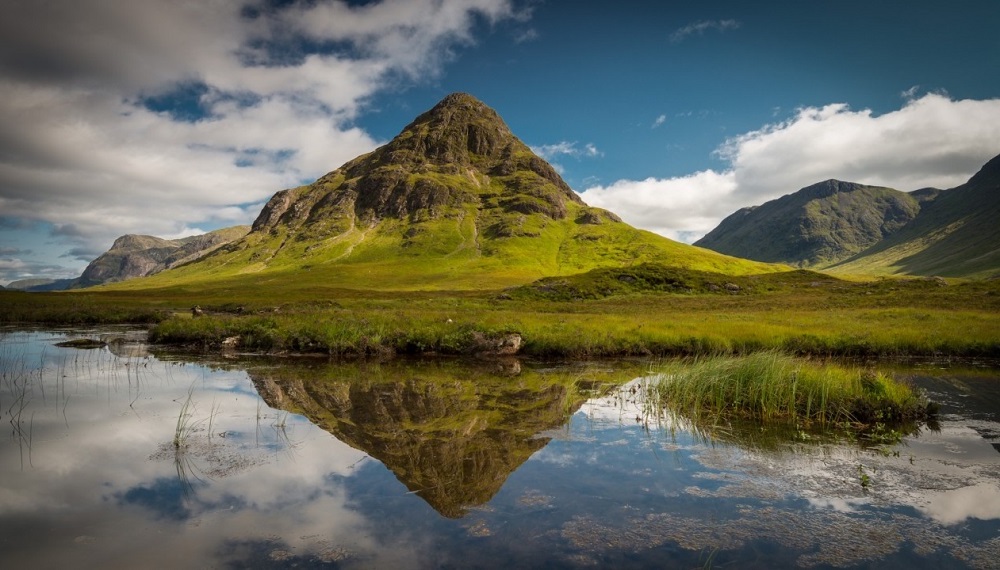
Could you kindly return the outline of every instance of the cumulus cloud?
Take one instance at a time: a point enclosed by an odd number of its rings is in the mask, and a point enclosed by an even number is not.
[[[660,114],[654,121],[651,126],[651,128],[655,129],[659,127],[665,123],[667,118],[665,114]]]
[[[620,180],[608,186],[597,186],[585,190],[582,196],[588,204],[613,211],[621,216],[628,223],[680,241],[691,232],[706,228],[711,229],[718,221],[716,209],[711,205],[726,200],[737,190],[733,174],[707,170],[682,177],[666,179],[648,178],[640,181]]]
[[[737,29],[741,26],[740,22],[734,19],[727,19],[723,20],[706,20],[694,22],[676,30],[670,36],[671,43],[679,43],[691,36],[696,35],[702,35],[707,31],[713,31],[724,32],[730,30]]]
[[[610,185],[590,187],[581,194],[588,203],[614,211],[630,223],[684,241],[694,241],[715,227],[720,220],[740,208],[762,203],[830,178],[887,187],[908,191],[926,187],[951,188],[961,184],[1000,151],[1000,100],[953,100],[942,94],[928,94],[907,101],[901,109],[877,116],[870,109],[852,110],[845,103],[799,109],[793,117],[729,139],[715,152],[729,164],[720,173],[712,170],[670,179],[622,180]]]
[[[138,0],[122,3],[99,0],[58,0],[54,2],[17,2],[7,6],[0,24],[0,172],[0,212],[17,223],[48,222],[69,247],[102,250],[124,232],[184,237],[211,225],[248,223],[274,191],[315,178],[379,143],[352,123],[368,99],[381,89],[436,74],[458,46],[474,43],[477,30],[506,18],[521,18],[508,0],[385,0],[352,7],[341,1],[298,2],[276,8],[266,2]],[[185,114],[149,102],[177,103],[181,95],[196,112]]]

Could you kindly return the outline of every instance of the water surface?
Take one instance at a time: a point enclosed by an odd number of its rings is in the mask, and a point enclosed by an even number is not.
[[[924,428],[895,445],[862,445],[813,433],[692,423],[679,416],[652,414],[643,401],[645,363],[562,365],[501,361],[432,360],[334,364],[314,359],[203,358],[158,352],[152,355],[137,334],[114,330],[109,346],[90,350],[56,347],[59,341],[112,331],[9,331],[0,333],[0,423],[10,437],[0,438],[0,560],[28,567],[300,567],[307,566],[421,568],[520,567],[895,567],[996,568],[1000,553],[1000,375],[995,369],[926,366],[895,371],[926,388],[943,409],[937,429]]]

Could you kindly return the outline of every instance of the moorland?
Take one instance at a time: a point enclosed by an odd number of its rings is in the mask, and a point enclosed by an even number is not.
[[[408,125],[388,144],[349,162],[312,183],[275,193],[252,226],[221,234],[206,251],[163,249],[157,258],[173,260],[136,278],[115,278],[109,268],[130,265],[125,244],[184,247],[159,240],[119,239],[114,250],[95,261],[107,279],[99,286],[55,292],[0,291],[0,323],[73,325],[148,323],[153,342],[257,352],[366,356],[401,354],[517,354],[561,358],[733,354],[772,350],[802,355],[862,357],[1000,357],[1000,295],[994,226],[987,219],[997,203],[1000,160],[994,159],[966,185],[952,190],[922,192],[918,199],[885,190],[840,183],[807,188],[794,200],[752,211],[746,227],[729,218],[717,233],[759,244],[757,261],[676,242],[628,225],[611,212],[587,206],[548,163],[517,139],[495,111],[467,94],[452,94]],[[809,213],[808,232],[789,237],[787,226],[769,236],[761,232],[796,208]],[[772,259],[778,248],[767,240],[798,241],[789,257]],[[908,270],[904,259],[917,255],[926,271]],[[882,214],[889,222],[850,225]],[[895,204],[908,207],[902,218]]]

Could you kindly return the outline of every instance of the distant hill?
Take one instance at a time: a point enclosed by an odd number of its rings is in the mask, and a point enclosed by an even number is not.
[[[933,275],[960,277],[990,277],[1000,275],[1000,155],[991,160],[965,184],[949,190],[940,191],[936,197],[922,205],[920,212],[913,220],[885,239],[859,254],[832,266],[832,270],[849,273]]]
[[[38,292],[62,290],[70,288],[75,283],[76,279],[58,279],[36,278],[13,281],[9,283],[6,288],[12,290],[17,290],[31,292]]]
[[[127,234],[116,239],[111,248],[89,264],[80,277],[71,279],[28,279],[11,282],[6,288],[32,292],[57,291],[112,283],[149,275],[190,262],[220,247],[246,235],[250,231],[250,226],[236,226],[185,238],[171,240],[145,235]]]
[[[846,259],[867,249],[900,229],[916,217],[921,209],[921,201],[937,195],[934,189],[922,190],[920,194],[910,194],[893,189],[832,180],[827,180],[761,205],[742,209],[723,220],[719,226],[694,244],[734,256],[761,261],[784,263],[802,267],[824,266]]]
[[[926,188],[907,193],[891,189],[830,180],[811,186],[756,207],[742,209],[728,217],[716,228],[695,244],[720,252],[755,260],[781,263],[845,273],[887,275],[891,274],[962,277],[990,277],[1000,274],[1000,162],[999,156],[990,161],[964,185],[948,190]]]
[[[109,250],[90,263],[81,276],[73,283],[73,287],[86,287],[151,275],[193,260],[222,246],[246,235],[251,229],[247,226],[236,226],[181,239],[168,240],[152,236],[130,234],[119,237]]]
[[[587,206],[549,164],[518,140],[495,111],[468,94],[455,93],[419,116],[388,144],[352,160],[309,185],[278,192],[264,207],[248,235],[194,262],[121,287],[140,288],[252,279],[260,284],[387,289],[493,289],[530,282],[541,277],[579,273],[599,267],[620,267],[646,262],[724,273],[742,274],[773,271],[781,268],[739,259],[684,244],[627,225],[611,212]]]

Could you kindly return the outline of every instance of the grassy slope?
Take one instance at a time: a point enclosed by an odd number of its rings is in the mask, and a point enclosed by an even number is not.
[[[936,199],[924,205],[919,215],[909,224],[876,246],[828,269],[841,273],[936,275],[952,277],[984,278],[1000,274],[1000,156],[992,160],[967,183],[954,189],[941,192]]]
[[[600,267],[621,267],[647,262],[656,262],[677,267],[742,275],[778,271],[783,267],[738,259],[676,242],[618,222],[608,221],[598,224],[577,223],[580,214],[594,210],[574,203],[567,204],[569,215],[557,221],[540,214],[522,214],[512,218],[520,224],[519,231],[530,235],[488,238],[483,236],[495,221],[481,218],[473,206],[458,215],[428,220],[415,224],[400,220],[384,219],[367,228],[353,225],[343,233],[322,241],[299,241],[289,231],[249,236],[248,247],[234,251],[220,251],[198,262],[147,278],[128,281],[102,289],[160,292],[187,290],[207,293],[238,290],[242,295],[266,294],[275,298],[298,298],[317,288],[396,290],[481,290],[524,284],[542,277],[576,274]]]

